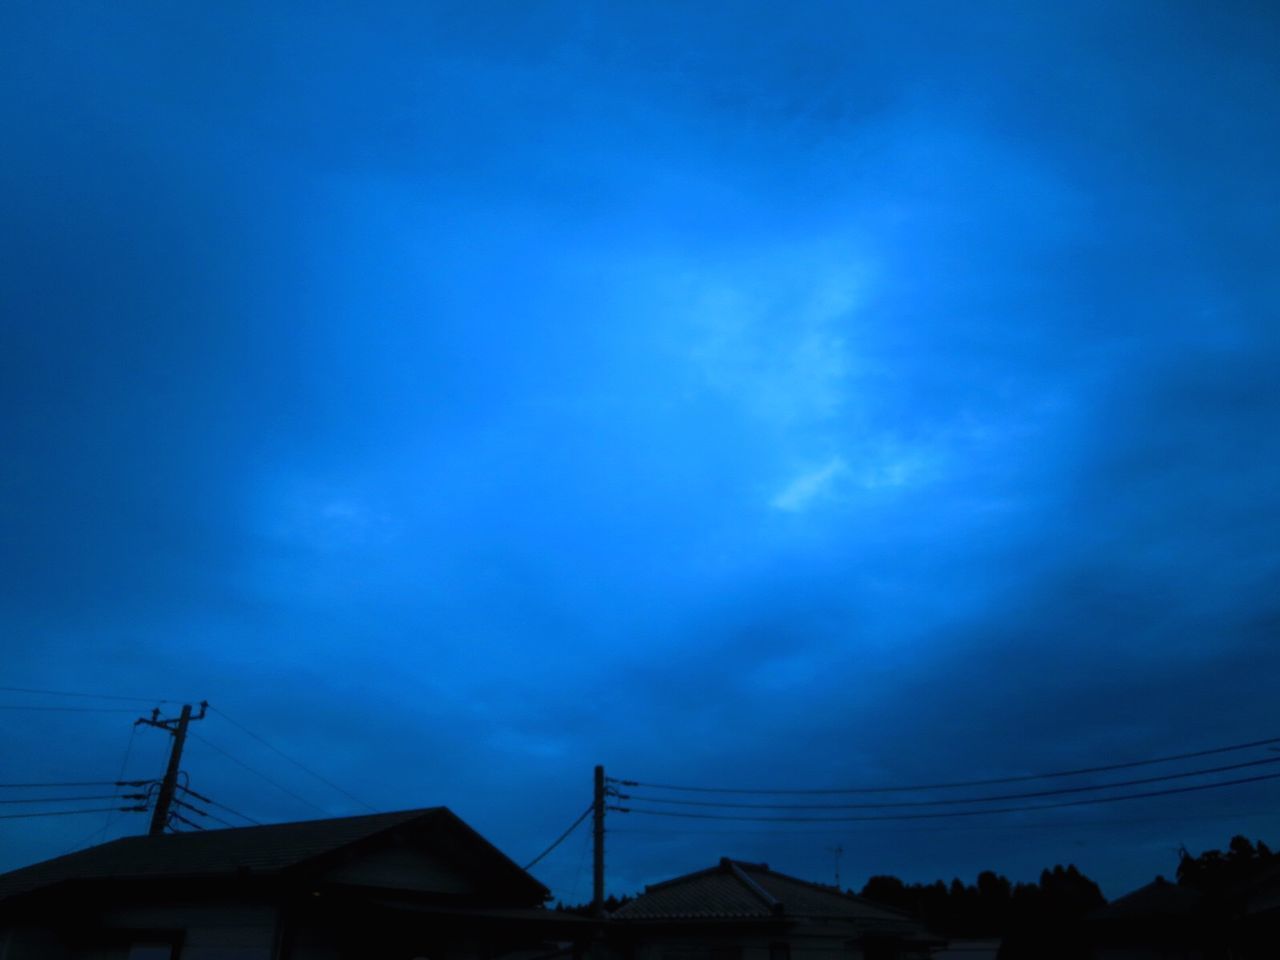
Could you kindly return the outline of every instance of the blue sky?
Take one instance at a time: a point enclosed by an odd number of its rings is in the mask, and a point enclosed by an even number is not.
[[[0,614],[6,685],[208,701],[380,809],[446,803],[523,863],[587,804],[593,763],[634,779],[774,787],[1001,776],[1186,750],[1274,735],[1280,391],[1277,16],[1266,4],[1107,4],[377,4],[167,6],[11,3],[0,16],[3,444]],[[620,893],[729,854],[825,880],[838,842],[846,883],[883,871],[922,881],[997,868],[1020,880],[1071,859],[1113,895],[1175,866],[1174,848],[1222,845],[1234,831],[1274,839],[1276,786],[1267,785],[1009,821],[771,828],[616,817],[609,888]],[[14,713],[0,744],[17,780],[114,777],[130,734],[128,714]],[[193,785],[260,820],[317,815],[197,740],[186,758]],[[70,817],[0,827],[0,866],[13,866],[136,826]],[[213,715],[196,730],[333,815],[359,810]],[[566,900],[589,892],[579,835],[546,860],[538,875]],[[161,734],[139,732],[125,766],[140,777],[160,772]],[[12,694],[11,705],[66,702]]]

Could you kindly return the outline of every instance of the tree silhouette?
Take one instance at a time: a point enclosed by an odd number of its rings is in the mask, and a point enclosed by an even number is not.
[[[1223,895],[1233,888],[1252,881],[1280,862],[1280,856],[1272,852],[1264,842],[1259,841],[1255,844],[1242,835],[1231,838],[1226,851],[1208,850],[1195,857],[1183,848],[1176,874],[1178,883],[1211,895]]]
[[[976,884],[967,885],[957,877],[947,884],[940,880],[930,884],[907,884],[896,877],[881,875],[870,878],[859,893],[863,897],[904,911],[921,920],[937,933],[954,938],[1002,937],[1012,934],[1026,940],[1031,931],[1077,924],[1084,915],[1105,903],[1099,888],[1073,865],[1059,865],[1042,872],[1038,883],[1012,884],[1009,879],[993,871],[984,871],[978,875]]]

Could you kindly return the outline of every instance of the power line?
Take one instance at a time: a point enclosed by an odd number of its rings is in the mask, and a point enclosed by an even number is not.
[[[1271,764],[1280,763],[1280,756],[1158,776],[1075,787],[977,797],[914,801],[902,801],[867,803],[803,804],[776,804],[723,801],[703,801],[616,794],[620,799],[682,806],[771,810],[824,810],[910,808],[961,805],[1084,793],[1115,788],[1162,782]]]
[[[231,754],[223,748],[192,731],[188,735],[220,753],[228,759],[272,785],[284,793],[292,797],[310,808],[328,816],[328,811],[313,803]]]
[[[17,819],[62,816],[66,816],[106,812],[112,810],[119,810],[123,812],[139,812],[144,811],[145,807],[101,807],[91,809],[13,814],[0,814],[0,819]]]
[[[931,828],[913,824],[902,824],[900,829],[916,832],[1040,830],[1069,831],[1090,828],[1125,827],[1155,824],[1183,824],[1208,821],[1223,822],[1264,819],[1276,820],[1276,811],[1255,811],[1233,813],[1190,813],[1171,816],[1100,820],[1073,821],[1069,820],[1026,822],[1011,821],[939,825]],[[832,827],[823,828],[785,827],[781,829],[753,827],[717,830],[691,826],[683,828],[674,825],[654,828],[611,828],[612,835],[659,836],[689,835],[696,836],[737,836],[748,837],[803,836],[818,838],[830,838],[836,833]],[[893,825],[878,824],[873,828],[878,831],[893,830]],[[856,824],[845,824],[852,828]]]
[[[551,845],[526,865],[523,869],[527,871],[548,855],[566,839],[570,836],[575,829],[593,812],[595,806],[593,802],[584,811]]]
[[[204,795],[190,788],[188,784],[183,783],[179,783],[176,788],[187,794],[203,802],[209,803],[214,801]]]
[[[588,852],[591,850],[592,842],[592,835],[589,831],[584,834],[584,843],[575,872],[571,890],[573,895],[574,900],[578,900],[578,894],[579,882],[581,878]]]
[[[1109,797],[1099,797],[1035,805],[975,810],[845,817],[779,816],[770,817],[728,814],[699,813],[614,806],[608,808],[623,813],[635,813],[653,816],[692,819],[774,823],[842,823],[896,820],[911,820],[965,817],[1025,812],[1142,799],[1193,792],[1271,780],[1280,779],[1280,772],[1232,780]]]
[[[177,702],[171,700],[125,696],[110,694],[102,694],[31,688],[11,686],[0,686],[1,691],[91,699],[112,700],[130,702],[165,703]]]
[[[208,812],[204,812],[204,816],[222,825],[227,828],[234,829],[238,829],[237,826],[214,814]]]
[[[200,816],[205,817],[210,816],[207,812],[193,805],[174,797],[173,804],[187,809]]]
[[[129,735],[118,772],[117,791],[126,773],[139,725],[135,723],[130,725]],[[88,837],[88,840],[95,841],[109,830],[116,817],[118,811],[113,811],[108,813],[102,826]]]
[[[215,800],[209,800],[208,802],[246,821],[250,824],[256,826],[262,826],[262,822],[246,815],[233,808],[225,804]],[[229,827],[234,825],[227,823]]]
[[[225,804],[196,792],[185,786],[179,785],[179,789],[204,802],[218,807],[230,813],[247,821],[253,825],[263,825],[260,821],[243,814]],[[229,827],[234,827],[234,825],[218,818],[214,817],[224,824]],[[207,815],[213,817],[211,813]]]
[[[754,795],[806,795],[905,792],[1022,782],[1112,771],[1219,754],[1279,743],[1280,736],[1250,742],[1234,744],[1197,751],[1105,765],[1009,777],[896,786],[797,789],[793,788],[769,789],[750,788],[746,789],[668,784],[610,778],[610,782],[624,786],[687,792]]]
[[[234,825],[216,815],[187,803],[179,799],[175,798],[173,802],[176,805],[192,811],[202,817],[213,820],[229,828],[236,829]],[[198,797],[207,803],[214,802],[192,791],[186,791],[192,795]]]
[[[122,795],[115,793],[111,794],[86,796],[25,798],[17,799],[0,799],[0,804],[33,804],[38,803],[92,801],[116,799],[146,799],[146,794],[132,794]]]
[[[150,780],[114,780],[112,781],[90,781],[56,782],[4,783],[0,783],[0,788],[11,789],[40,788],[75,787],[108,786],[143,786],[154,781]]]
[[[224,711],[216,707],[210,708],[240,730],[308,774],[372,812],[380,812],[378,809],[284,752],[274,745],[230,716]]]
[[[170,819],[179,821],[189,826],[198,831],[203,831],[206,829],[199,824],[194,822],[174,811],[170,813]],[[174,830],[170,824],[170,828],[175,834],[181,831]]]
[[[91,713],[135,713],[135,709],[129,708],[95,707],[70,707],[35,705],[0,704],[0,710],[16,710],[46,712]]]

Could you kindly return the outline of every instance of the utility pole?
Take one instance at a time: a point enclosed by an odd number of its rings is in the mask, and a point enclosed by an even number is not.
[[[604,769],[603,765],[596,765],[594,772],[593,824],[594,842],[593,869],[593,892],[592,911],[597,916],[602,916],[604,911],[605,882],[604,877],[604,851],[606,788]]]
[[[179,717],[163,720],[159,719],[159,708],[154,709],[150,718],[139,718],[134,725],[144,724],[156,727],[169,733],[173,738],[168,764],[157,797],[148,835],[161,835],[168,823],[170,809],[174,799],[181,758],[189,723],[193,720],[199,720],[205,717],[208,705],[207,701],[201,701],[199,714],[193,717],[191,704],[184,704]]]
[[[840,885],[840,858],[844,851],[842,846],[838,845],[832,848],[827,848],[834,854],[834,864],[835,886],[839,891]]]

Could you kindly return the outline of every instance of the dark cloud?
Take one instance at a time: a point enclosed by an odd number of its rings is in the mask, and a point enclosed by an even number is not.
[[[638,778],[759,785],[880,782],[1023,773],[1264,736],[1275,657],[1277,338],[1274,13],[1260,5],[954,9],[747,5],[733,18],[710,6],[602,11],[552,4],[495,21],[464,6],[183,11],[80,4],[55,17],[35,4],[4,12],[3,319],[0,604],[10,685],[205,698],[379,808],[446,801],[519,858],[535,853],[585,805],[592,763]],[[1173,847],[1219,845],[1234,829],[1269,829],[1267,784],[1235,793],[982,822],[779,827],[618,819],[610,882],[618,891],[733,853],[820,878],[843,841],[847,876],[894,871],[915,880],[997,867],[1019,877],[1072,858],[1113,893],[1171,868]],[[301,802],[196,740],[187,767],[213,795],[261,819],[358,809],[214,713],[201,733],[316,805]],[[131,716],[71,714],[6,730],[5,753],[31,779],[116,771]],[[13,863],[63,851],[82,837],[64,824],[39,826],[4,848]],[[572,844],[544,865],[559,896],[584,896],[581,850]],[[162,742],[141,731],[124,768],[139,776],[158,767]]]

